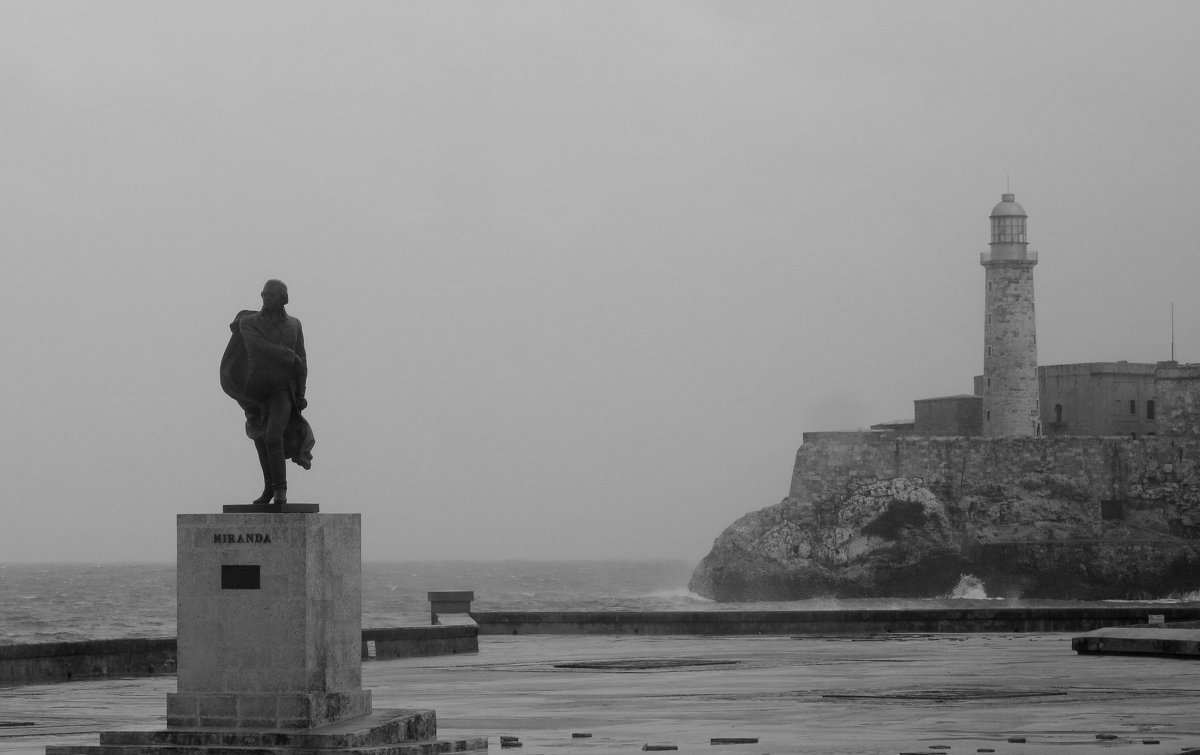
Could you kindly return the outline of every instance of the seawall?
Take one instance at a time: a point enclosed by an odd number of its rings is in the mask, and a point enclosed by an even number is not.
[[[1036,608],[903,609],[775,611],[542,612],[480,611],[470,613],[473,622],[363,630],[363,660],[369,661],[478,651],[478,635],[528,635],[532,634],[728,636],[745,635],[875,635],[915,633],[965,633],[1080,632],[1106,627],[1148,624],[1151,615],[1161,615],[1166,622],[1200,621],[1200,605],[1184,606],[1136,606]],[[175,638],[133,638],[0,646],[0,685],[36,684],[94,678],[171,674],[175,672]],[[375,654],[369,652],[373,641]]]
[[[732,635],[758,634],[769,635],[862,635],[895,633],[1050,632],[1073,632],[1105,627],[1148,623],[1150,615],[1162,615],[1167,622],[1200,620],[1200,605],[1139,607],[1127,606],[1099,607],[927,609],[784,610],[758,611],[536,612],[480,611],[472,613],[482,635],[561,634]]]
[[[0,685],[30,684],[71,681],[76,679],[174,674],[176,670],[177,639],[171,637],[158,638],[130,638],[9,645],[0,645]],[[478,627],[472,622],[446,625],[424,625],[362,630],[362,657],[365,662],[395,658],[444,655],[478,651]]]

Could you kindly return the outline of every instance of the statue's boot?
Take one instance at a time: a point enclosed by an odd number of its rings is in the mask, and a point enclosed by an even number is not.
[[[278,505],[287,504],[287,488],[285,484],[284,486],[275,486],[273,489],[274,504]]]
[[[271,502],[273,495],[273,489],[266,445],[266,443],[260,438],[254,440],[255,447],[257,452],[264,481],[262,494],[251,503],[255,505],[264,505]]]

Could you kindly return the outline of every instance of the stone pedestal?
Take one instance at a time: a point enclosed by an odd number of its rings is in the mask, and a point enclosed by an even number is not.
[[[239,752],[284,753],[291,751],[393,755],[426,755],[487,749],[487,737],[446,740],[436,739],[436,716],[433,710],[372,710],[370,692],[361,688],[361,576],[360,515],[320,515],[315,504],[307,511],[263,511],[177,516],[178,691],[167,695],[167,730],[101,732],[99,745],[46,747],[47,755],[146,755],[185,751],[193,755]]]
[[[167,696],[168,727],[307,729],[371,712],[370,692],[361,690],[361,558],[359,514],[258,514],[182,515],[178,517],[178,692]]]

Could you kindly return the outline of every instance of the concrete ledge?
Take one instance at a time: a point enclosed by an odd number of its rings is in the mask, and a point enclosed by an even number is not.
[[[696,635],[787,634],[830,634],[843,635],[889,633],[992,632],[1074,632],[1106,627],[1146,623],[1151,613],[1163,615],[1167,621],[1200,620],[1200,607],[1174,607],[1156,606],[1151,609],[1126,607],[1075,608],[987,608],[954,610],[936,609],[768,611],[564,612],[471,612],[482,634],[671,634]]]
[[[442,615],[443,624],[362,630],[362,656],[365,661],[478,652],[478,635],[517,634],[676,634],[680,635],[809,634],[843,635],[901,633],[972,632],[1086,632],[1106,627],[1146,626],[1150,614],[1160,615],[1176,629],[1184,622],[1200,622],[1200,606],[1158,606],[1149,607],[1037,608],[995,608],[943,610],[704,611],[622,612],[527,612],[477,611],[468,616]],[[0,646],[0,685],[32,684],[84,678],[162,674],[175,672],[175,639],[123,639]],[[367,642],[375,642],[375,656],[369,656]]]
[[[1112,627],[1095,630],[1085,635],[1072,639],[1072,649],[1081,654],[1148,655],[1200,659],[1200,629],[1186,626],[1195,622],[1182,622],[1185,626],[1161,627],[1163,626]]]
[[[176,670],[176,640],[169,638],[134,638],[9,645],[0,646],[0,684],[19,684],[64,681],[83,678],[117,676],[142,676],[158,674],[173,674]]]
[[[176,673],[176,638],[132,638],[10,645],[0,645],[0,685],[12,685],[60,682],[91,678],[144,676]],[[362,630],[362,660],[368,660],[445,655],[478,651],[478,627],[468,619],[469,623],[429,626],[421,625],[395,628]],[[367,642],[374,640],[376,655],[368,657]]]
[[[462,626],[477,627],[477,624],[469,613],[447,613],[438,615],[437,626]]]
[[[413,626],[382,629],[363,629],[362,660],[367,661],[406,657],[416,657],[478,652],[478,627],[473,621],[468,624]],[[369,642],[374,642],[375,652],[373,656],[369,652]]]

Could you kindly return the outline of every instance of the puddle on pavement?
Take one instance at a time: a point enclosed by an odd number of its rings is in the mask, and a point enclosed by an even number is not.
[[[857,692],[835,693],[824,693],[820,697],[832,699],[851,699],[874,700],[925,701],[947,702],[1042,697],[1065,696],[1067,692],[1056,690],[964,688],[956,689],[937,689],[899,690],[865,693]]]
[[[698,659],[645,658],[641,659],[629,659],[594,661],[582,661],[553,664],[556,669],[576,669],[620,671],[670,670],[697,667],[726,666],[740,664],[739,660],[709,659]]]

